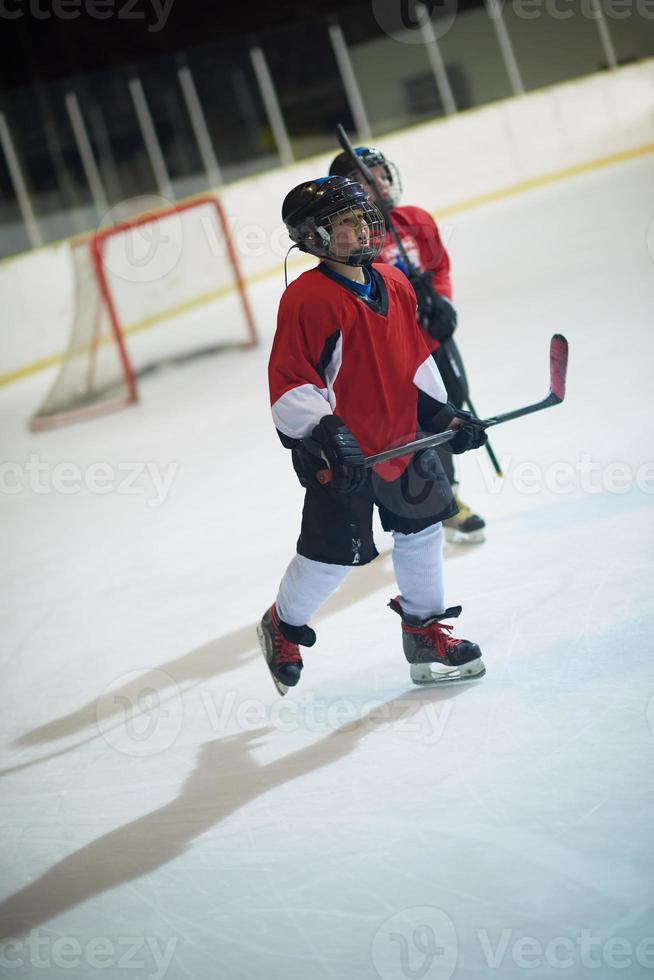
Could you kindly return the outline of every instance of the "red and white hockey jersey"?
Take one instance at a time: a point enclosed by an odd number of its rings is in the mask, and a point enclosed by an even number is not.
[[[269,364],[269,382],[273,418],[278,431],[290,441],[307,437],[323,416],[330,413],[339,415],[357,438],[366,456],[415,438],[418,425],[418,391],[435,401],[434,411],[448,399],[445,388],[416,319],[415,293],[404,274],[394,267],[376,264],[372,267],[373,293],[369,301],[333,279],[323,265],[302,274],[285,290],[280,303],[277,327]],[[382,478],[395,479],[407,464],[407,460],[374,467]]]

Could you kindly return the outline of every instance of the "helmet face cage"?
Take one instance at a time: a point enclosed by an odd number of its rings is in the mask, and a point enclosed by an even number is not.
[[[393,209],[399,202],[402,192],[402,185],[400,176],[397,166],[386,158],[380,150],[372,147],[357,147],[354,151],[367,168],[383,167],[390,186],[388,190],[388,197],[383,200]],[[359,171],[351,166],[351,161],[346,153],[341,153],[332,163],[332,170],[361,183],[362,177]]]
[[[397,166],[386,158],[379,150],[370,149],[362,153],[356,154],[361,157],[362,161],[368,168],[381,167],[384,171],[390,186],[387,191],[388,197],[382,198],[389,207],[394,208],[399,202],[402,192],[402,187],[401,180]],[[361,176],[358,171],[354,171],[350,179],[362,180]]]
[[[296,234],[292,236],[301,249],[318,257],[353,266],[367,265],[376,259],[382,247],[385,235],[385,224],[381,212],[370,201],[366,200],[348,205],[330,213],[306,218],[297,229]]]
[[[402,187],[400,175],[397,166],[390,161],[386,160],[383,164],[390,185],[388,202],[390,207],[393,208],[398,204],[402,194]]]
[[[382,247],[386,231],[383,216],[376,206],[366,201],[359,204],[347,206],[323,219],[317,219],[318,234],[327,236],[326,242],[329,250],[328,255],[332,260],[355,266],[367,265],[376,259]]]

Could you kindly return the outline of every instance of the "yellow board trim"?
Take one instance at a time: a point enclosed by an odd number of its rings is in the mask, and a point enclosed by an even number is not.
[[[654,142],[627,150],[618,152],[522,181],[497,190],[465,199],[432,212],[434,218],[441,218],[501,200],[583,174],[654,153]],[[221,297],[236,290],[236,285],[230,285],[201,295],[192,300],[170,308],[154,316],[146,318],[128,326],[125,331],[127,335],[138,333],[164,320],[173,318]],[[60,363],[64,356],[64,352],[40,360],[0,376],[0,387]],[[245,285],[252,285],[274,275],[280,275],[283,269],[281,263],[246,278]],[[301,264],[296,260],[292,265]]]
[[[654,142],[628,150],[618,152],[523,181],[507,187],[470,198],[432,212],[434,217],[443,217],[535,189],[563,180],[599,169],[654,153]]]

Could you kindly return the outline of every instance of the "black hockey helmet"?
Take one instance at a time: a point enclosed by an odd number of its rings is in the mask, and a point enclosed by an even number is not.
[[[372,147],[355,147],[354,152],[367,168],[383,167],[390,185],[389,195],[385,202],[392,208],[398,204],[402,193],[402,187],[399,172],[395,164],[388,160],[380,150]],[[338,175],[345,176],[355,180],[361,180],[361,175],[353,163],[349,154],[343,151],[333,159],[329,171],[330,175]]]
[[[305,182],[292,189],[285,198],[282,207],[282,219],[292,240],[301,250],[321,258],[327,258],[354,266],[360,266],[373,262],[381,249],[385,235],[385,226],[383,216],[376,206],[371,203],[365,190],[359,183],[342,176],[328,176]],[[334,231],[337,226],[350,221],[357,229],[357,242],[344,250],[343,244],[335,240]]]

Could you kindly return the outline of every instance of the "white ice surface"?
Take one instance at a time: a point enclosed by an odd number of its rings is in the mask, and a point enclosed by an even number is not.
[[[306,654],[302,684],[280,702],[257,649],[254,625],[272,599],[297,537],[302,493],[270,423],[265,372],[279,284],[264,283],[253,296],[264,343],[256,351],[228,353],[154,375],[143,382],[137,408],[37,437],[24,426],[49,380],[42,375],[1,391],[3,460],[44,464],[37,493],[26,470],[4,471],[7,483],[23,480],[21,493],[1,493],[2,523],[2,934],[17,937],[0,962],[1,977],[160,977],[206,980],[454,980],[654,976],[653,870],[654,812],[653,530],[654,200],[651,156],[468,213],[447,224],[460,317],[460,340],[481,414],[510,409],[546,394],[548,337],[562,331],[570,341],[569,393],[565,405],[493,430],[492,441],[508,472],[502,483],[493,479],[483,452],[460,460],[464,496],[488,521],[487,543],[475,549],[447,549],[447,602],[465,605],[457,632],[481,643],[488,671],[484,681],[445,692],[412,687],[401,650],[398,620],[385,606],[394,589],[386,535],[377,535],[381,558],[353,573],[317,619],[318,645]],[[89,465],[104,460],[117,476],[109,492],[55,492],[53,467],[65,460],[87,474]],[[116,490],[128,463],[175,467],[172,489],[159,507],[151,481],[139,476],[140,493]],[[556,492],[554,479],[568,480],[567,492]],[[138,947],[128,963],[130,936]]]

